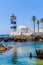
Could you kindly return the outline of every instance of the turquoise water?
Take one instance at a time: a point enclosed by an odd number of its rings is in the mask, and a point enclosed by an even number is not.
[[[14,48],[10,50],[5,52],[2,54],[0,54],[0,65],[43,65],[43,60],[35,58],[34,57],[34,56],[36,56],[35,50],[40,48],[43,49],[43,42],[4,42],[2,43],[6,44],[10,46],[13,45],[14,47]],[[32,56],[32,58],[29,58],[29,53],[32,53],[33,58]]]

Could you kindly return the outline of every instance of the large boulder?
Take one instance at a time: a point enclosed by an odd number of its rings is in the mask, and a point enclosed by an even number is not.
[[[0,53],[2,53],[13,48],[12,46],[7,46],[9,45],[3,44],[1,42],[0,47]]]

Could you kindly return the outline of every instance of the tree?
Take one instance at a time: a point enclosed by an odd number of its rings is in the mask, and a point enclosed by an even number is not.
[[[35,23],[36,17],[34,16],[32,16],[32,18],[34,25],[34,33],[35,31]]]
[[[40,21],[42,24],[42,33],[43,31],[43,19],[42,17]]]
[[[38,30],[39,33],[39,20],[37,20]]]

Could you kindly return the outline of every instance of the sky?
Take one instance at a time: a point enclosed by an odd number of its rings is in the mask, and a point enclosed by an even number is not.
[[[28,26],[26,27],[33,28],[33,25],[32,16],[36,16],[36,19],[39,20],[42,18],[43,18],[43,0],[0,0],[0,34],[9,34],[10,32],[10,24],[11,20],[10,22],[10,17],[13,13],[17,18],[16,23],[17,21],[17,27],[21,25]],[[36,25],[36,27],[37,27],[37,26]]]

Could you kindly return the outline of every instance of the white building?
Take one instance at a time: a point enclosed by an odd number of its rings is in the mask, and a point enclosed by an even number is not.
[[[33,33],[30,33],[34,35],[38,35],[41,34],[39,35],[43,34],[43,28],[39,28],[39,29],[39,33],[37,28],[36,28],[35,28],[35,33],[34,30],[34,29],[30,29],[33,31]]]
[[[39,33],[40,32],[43,32],[43,28],[39,28]],[[36,28],[35,27],[35,32],[38,32],[38,29]],[[34,33],[34,29],[31,28],[31,29]]]
[[[21,35],[21,34],[25,35],[29,35],[33,32],[27,27],[22,25],[22,26],[17,27],[17,30],[12,34],[15,35]]]

